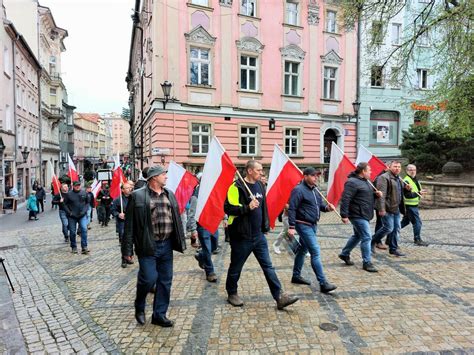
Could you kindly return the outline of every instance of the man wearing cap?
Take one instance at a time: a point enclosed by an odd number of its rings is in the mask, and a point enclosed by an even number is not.
[[[125,214],[125,227],[122,245],[122,256],[127,257],[133,256],[133,246],[139,262],[139,266],[135,306],[135,318],[140,325],[145,325],[145,312],[146,296],[156,283],[156,291],[154,297],[152,319],[150,323],[164,327],[172,327],[174,323],[165,316],[169,306],[173,272],[173,250],[180,252],[185,250],[185,238],[177,201],[175,195],[165,187],[167,179],[167,172],[163,166],[153,166],[148,169],[147,186],[134,191],[130,196]]]
[[[89,254],[89,251],[87,241],[87,230],[88,218],[87,213],[89,205],[89,201],[86,192],[81,189],[81,184],[78,180],[73,183],[73,190],[63,195],[64,202],[63,205],[68,217],[68,223],[70,242],[72,253],[77,254],[76,233],[78,223],[80,230],[82,254]]]
[[[294,237],[296,231],[300,237],[300,241],[301,247],[296,254],[293,271],[292,283],[309,285],[310,281],[303,278],[301,274],[305,256],[308,250],[310,254],[312,267],[320,286],[321,292],[327,293],[336,289],[337,287],[329,283],[324,274],[320,254],[320,248],[316,237],[317,223],[320,217],[320,211],[327,212],[332,211],[336,208],[331,204],[325,204],[317,191],[316,182],[322,172],[312,167],[307,167],[303,172],[303,180],[292,190],[289,203],[288,216],[288,220],[289,226],[288,233],[290,237]]]

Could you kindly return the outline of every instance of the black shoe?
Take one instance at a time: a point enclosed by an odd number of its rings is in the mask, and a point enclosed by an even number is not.
[[[204,269],[204,265],[201,260],[199,256],[200,255],[196,253],[194,256],[194,257],[198,262],[199,267],[202,269]]]
[[[122,260],[121,266],[122,268],[126,268],[127,266],[127,264],[125,260]]]
[[[403,253],[401,253],[398,249],[394,251],[390,251],[389,254],[390,254],[397,257],[402,257],[407,255]]]
[[[137,322],[141,325],[144,325],[146,320],[145,318],[145,314],[144,312],[140,312],[136,311],[135,314],[135,318]]]
[[[426,242],[421,239],[415,239],[414,242],[415,245],[420,246],[427,246],[430,244]]]
[[[82,249],[81,254],[82,254],[86,255],[90,253],[90,250],[86,248],[84,249]]]
[[[77,248],[72,248],[72,253],[74,254],[78,254],[78,252]]]
[[[328,293],[336,289],[338,287],[334,285],[333,285],[328,282],[325,283],[320,285],[320,291],[323,293]]]
[[[363,269],[366,271],[374,273],[378,272],[378,270],[374,267],[372,263],[364,263],[363,265]]]
[[[221,249],[219,246],[211,253],[214,255],[216,255],[220,253]]]
[[[346,256],[341,254],[337,256],[341,259],[341,260],[345,262],[346,265],[350,266],[355,265],[353,264],[355,263],[350,260],[350,256]]]
[[[69,242],[69,238],[67,237],[65,237],[64,240],[65,243],[68,243]]]
[[[162,316],[156,317],[152,316],[152,318],[151,323],[162,327],[171,327],[174,325],[173,321],[169,320],[166,316]]]
[[[299,277],[293,276],[291,280],[291,283],[298,284],[307,285],[311,285],[311,282],[308,280],[300,276]]]

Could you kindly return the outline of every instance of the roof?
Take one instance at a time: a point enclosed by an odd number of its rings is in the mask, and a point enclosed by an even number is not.
[[[101,118],[101,116],[97,113],[81,113],[77,112],[74,114],[78,116],[75,116],[75,117],[89,121],[94,123],[98,123],[98,122]]]

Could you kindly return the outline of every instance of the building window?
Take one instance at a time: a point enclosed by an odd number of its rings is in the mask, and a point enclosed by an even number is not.
[[[329,9],[326,13],[326,30],[327,32],[336,33],[337,31],[337,14],[335,11],[331,11]]]
[[[298,4],[299,3],[293,0],[287,0],[286,3],[286,16],[287,14],[286,22],[291,25],[298,25],[299,23]]]
[[[54,56],[50,56],[49,65],[49,73],[52,74],[56,74],[56,57]]]
[[[285,131],[285,153],[289,155],[299,155],[300,129],[298,128],[286,128]]]
[[[210,74],[209,76],[210,68],[210,64],[209,49],[199,48],[195,47],[191,47],[190,50],[191,54],[190,63],[190,84],[197,85],[210,85]]]
[[[206,154],[208,153],[211,131],[211,124],[192,123],[191,128],[192,153],[193,154]]]
[[[336,94],[337,72],[337,68],[331,67],[324,67],[324,81],[323,86],[324,84],[323,93],[323,98],[328,99],[335,99],[337,98]]]
[[[384,36],[383,27],[383,23],[379,21],[376,21],[372,22],[372,42],[375,44],[382,44],[383,42]]]
[[[371,86],[374,87],[382,87],[383,85],[383,67],[379,66],[372,66],[371,71]]]
[[[50,88],[50,95],[55,97],[57,93],[57,89],[55,88]]]
[[[397,23],[392,23],[392,39],[391,41],[392,45],[400,45],[401,41],[401,24]]]
[[[257,58],[255,57],[246,56],[242,55],[240,63],[241,67],[240,74],[241,74],[240,81],[240,89],[245,90],[255,91],[258,89],[257,80]]]
[[[228,6],[232,6],[232,0],[221,0],[218,2],[222,5]]]
[[[417,69],[418,85],[418,89],[427,89],[429,88],[428,83],[428,71],[425,69]]]
[[[284,82],[284,91],[285,95],[298,96],[299,92],[299,63],[285,61]]]
[[[5,108],[6,116],[6,120],[5,129],[8,131],[12,131],[13,127],[14,118],[13,115],[13,111],[10,105],[7,104]]]
[[[11,64],[9,51],[8,47],[4,47],[3,55],[4,67],[4,72],[10,76],[11,76]]]
[[[257,134],[257,127],[253,127],[243,126],[240,129],[241,154],[244,155],[256,155],[257,149],[256,150]]]
[[[398,67],[392,67],[391,70],[390,81],[390,85],[394,88],[399,88],[400,86],[400,68]]]
[[[208,0],[191,0],[191,3],[195,5],[206,6],[207,8],[208,4]]]
[[[370,145],[398,145],[398,136],[399,114],[398,112],[390,111],[372,111],[370,115],[370,134],[369,141]]]
[[[420,46],[429,46],[430,43],[429,38],[429,33],[428,29],[424,28],[425,29],[420,29],[420,33],[421,32],[418,38],[419,40],[419,42],[418,42]]]
[[[241,14],[245,15],[247,16],[256,17],[256,0],[241,0]]]

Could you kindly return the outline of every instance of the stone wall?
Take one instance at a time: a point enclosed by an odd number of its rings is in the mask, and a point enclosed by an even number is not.
[[[421,181],[422,188],[427,191],[420,203],[420,208],[428,208],[459,207],[474,206],[474,184],[460,183],[453,183],[455,182],[446,183],[427,181]]]

